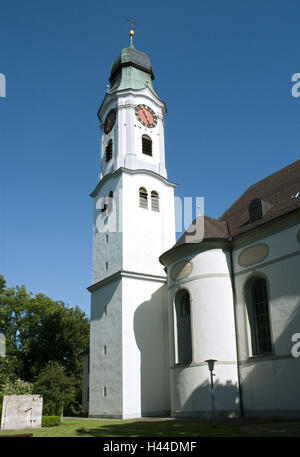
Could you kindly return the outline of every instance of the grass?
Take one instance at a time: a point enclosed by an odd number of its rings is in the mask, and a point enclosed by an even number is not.
[[[214,427],[210,424],[206,424],[194,422],[183,422],[175,420],[159,421],[125,420],[116,421],[102,420],[87,420],[79,419],[65,419],[59,426],[32,430],[4,431],[0,432],[0,436],[19,434],[32,433],[34,437],[183,437],[224,436],[232,436],[240,433],[236,427],[228,425],[218,425]]]
[[[123,420],[110,420],[71,418],[73,419],[64,419],[62,423],[58,426],[38,429],[11,431],[0,431],[0,437],[12,435],[31,434],[35,437],[109,437],[159,437],[157,438],[171,437],[190,438],[188,437],[237,436],[295,436],[300,437],[300,421],[280,422],[267,421],[266,423],[259,422],[255,423],[225,424],[217,424],[215,428],[211,423],[196,422],[177,420],[162,420],[158,419],[154,420],[141,419]]]

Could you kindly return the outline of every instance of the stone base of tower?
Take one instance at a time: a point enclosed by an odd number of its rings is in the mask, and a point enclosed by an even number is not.
[[[166,297],[166,287],[165,280],[160,277],[135,275],[123,279],[123,400],[123,416],[128,418],[161,414],[169,409],[169,379],[168,346],[168,321]]]
[[[99,284],[90,288],[92,293],[91,334],[89,406],[89,417],[101,417],[126,419],[144,417],[168,416],[170,412],[170,406],[168,344],[168,319],[166,289],[166,279],[161,276],[148,275],[121,271],[118,280],[114,274],[114,279],[110,282],[106,280]]]

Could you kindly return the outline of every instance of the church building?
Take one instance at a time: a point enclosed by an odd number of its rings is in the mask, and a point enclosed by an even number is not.
[[[90,350],[86,383],[83,387],[85,407],[90,417],[130,418],[165,415],[210,417],[212,413],[211,380],[213,378],[215,415],[230,417],[248,416],[263,417],[300,417],[300,360],[291,349],[298,342],[295,336],[300,330],[300,160],[253,185],[217,219],[199,215],[177,242],[175,236],[174,184],[168,179],[165,161],[164,128],[165,103],[156,93],[153,86],[154,76],[149,56],[133,47],[133,30],[130,30],[130,47],[123,49],[111,66],[109,85],[98,113],[101,129],[101,169],[98,183],[91,194],[94,201],[93,240],[93,271],[92,284],[88,289],[91,293],[91,321]],[[209,369],[208,360],[214,360],[213,373]]]

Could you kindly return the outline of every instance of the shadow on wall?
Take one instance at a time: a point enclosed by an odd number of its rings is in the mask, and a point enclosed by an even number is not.
[[[274,342],[274,353],[269,356],[254,357],[247,360],[242,369],[242,394],[246,415],[258,415],[262,409],[264,415],[271,417],[283,417],[300,418],[300,397],[299,393],[300,377],[300,358],[296,358],[291,355],[291,350],[294,343],[291,339],[294,333],[300,332],[300,300],[297,300],[294,312],[288,317],[286,325],[280,335]],[[272,318],[272,309],[277,312],[273,307],[280,306],[282,315],[286,314],[285,303],[284,304],[287,294],[283,297],[272,298],[273,302],[270,316],[273,327],[273,333],[276,323]]]
[[[170,400],[170,371],[168,329],[168,311],[167,304],[164,300],[164,285],[152,295],[150,300],[142,303],[137,309],[134,316],[134,331],[137,345],[140,351],[141,369],[141,412],[142,416],[149,416],[159,414],[169,414],[171,409]],[[200,385],[191,395],[183,407],[184,411],[198,412],[207,417],[211,417],[211,395],[210,374],[207,366],[203,369],[207,370],[207,381]],[[239,392],[238,387],[228,380],[225,385],[215,380],[214,385],[215,404],[217,410],[220,403],[223,410],[219,410],[219,414],[224,410],[231,411],[233,405],[239,405]],[[234,414],[237,415],[239,410],[237,409]],[[163,334],[163,341],[161,337]]]
[[[97,307],[95,304],[91,309],[91,315],[90,319],[91,321],[96,320],[100,320],[105,312],[107,307],[108,313],[109,311],[108,307],[112,301],[113,303],[113,297],[115,293],[117,293],[118,286],[120,285],[120,280],[116,280],[118,281],[112,282],[101,290],[101,300],[98,296],[94,299],[97,300]]]
[[[247,322],[247,309],[244,294],[245,285],[251,278],[260,277],[266,278],[268,291],[270,328],[273,351],[270,355],[261,355],[252,357],[248,355],[240,366],[241,380],[241,388],[243,405],[246,416],[258,416],[262,414],[271,417],[300,417],[300,398],[298,390],[300,383],[300,358],[294,358],[291,353],[293,344],[292,339],[293,334],[300,332],[300,290],[299,275],[294,273],[299,271],[299,257],[295,256],[287,261],[284,267],[280,262],[260,271],[259,265],[253,267],[252,274],[248,275],[242,285],[237,284],[237,299],[238,345],[242,353],[249,353],[251,344],[246,334]],[[230,272],[230,266],[228,262],[228,269]],[[292,307],[293,312],[289,311]]]
[[[169,377],[168,338],[168,324],[167,305],[164,300],[164,286],[161,286],[151,297],[149,301],[143,302],[136,310],[134,316],[134,330],[136,342],[140,351],[141,369],[141,414],[147,416],[148,415],[163,414],[170,412],[169,386],[170,382]]]
[[[272,305],[270,313],[271,324],[273,335],[279,323],[278,315],[282,321],[286,320],[286,324],[280,335],[273,343],[274,353],[270,355],[250,357],[243,361],[241,372],[243,408],[246,416],[285,417],[300,417],[300,397],[299,393],[300,377],[300,358],[294,358],[291,354],[291,349],[294,344],[291,340],[293,333],[300,333],[300,301],[297,296],[297,285],[287,284],[286,288],[296,292],[292,294],[272,295]],[[167,306],[162,306],[163,300],[163,286],[146,302],[142,303],[136,311],[134,318],[134,330],[141,357],[141,410],[144,415],[170,410],[168,339],[168,325]],[[199,385],[190,395],[185,403],[177,409],[191,415],[199,413],[203,415],[210,414],[212,409],[211,402],[210,375],[207,367],[207,381]],[[217,375],[214,379],[215,406],[218,415],[223,411],[232,411],[232,405],[236,405],[238,414],[239,394],[238,386],[233,384],[229,381],[223,384],[217,381],[218,373],[218,363],[213,372]],[[246,345],[246,336],[244,330],[244,322],[239,320],[241,328],[239,334],[239,345]],[[290,315],[285,303],[290,303],[295,299],[294,312]],[[165,335],[163,342],[159,335]]]
[[[218,380],[214,382],[214,399],[216,415],[225,416],[239,416],[239,393],[238,386],[230,381],[228,381],[224,384],[220,383]],[[212,406],[211,385],[209,379],[197,387],[190,396],[184,405],[184,412],[188,415],[200,415],[206,418],[212,418]],[[207,367],[208,377],[210,376],[208,368]],[[233,412],[233,405],[235,405],[235,409]]]
[[[241,387],[243,407],[245,416],[277,418],[300,418],[300,397],[299,393],[300,377],[300,358],[294,358],[291,354],[292,345],[291,338],[294,333],[300,332],[300,300],[297,300],[293,314],[286,316],[287,322],[279,337],[274,341],[274,353],[268,356],[251,357],[244,361],[241,372]],[[211,417],[212,408],[210,382],[208,381],[198,387],[181,408],[189,415],[206,410],[211,412],[203,417]],[[227,406],[239,404],[239,392],[238,387],[230,382],[224,384],[214,381],[215,406],[217,415],[221,413],[220,404],[225,411]],[[282,313],[286,313],[285,306],[286,295],[280,297],[272,298],[273,306],[280,306]],[[217,379],[218,373],[218,364],[216,364],[214,371]],[[240,337],[240,343],[245,336],[243,333]],[[209,370],[207,375],[209,380]]]

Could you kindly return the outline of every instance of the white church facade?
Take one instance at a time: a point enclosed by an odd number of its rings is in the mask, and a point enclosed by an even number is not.
[[[231,416],[300,417],[300,359],[292,355],[292,336],[300,331],[300,160],[252,186],[217,220],[200,215],[176,243],[175,235],[174,184],[168,180],[165,162],[164,133],[165,104],[154,91],[152,66],[148,55],[133,48],[131,31],[131,45],[123,50],[111,67],[110,84],[98,113],[101,126],[101,170],[98,184],[91,194],[94,201],[93,244],[93,284],[88,288],[91,293],[91,328],[89,361],[83,389],[85,407],[90,417],[130,418],[161,415],[210,417],[212,408],[210,374],[206,360],[214,359],[214,394],[216,415]]]

